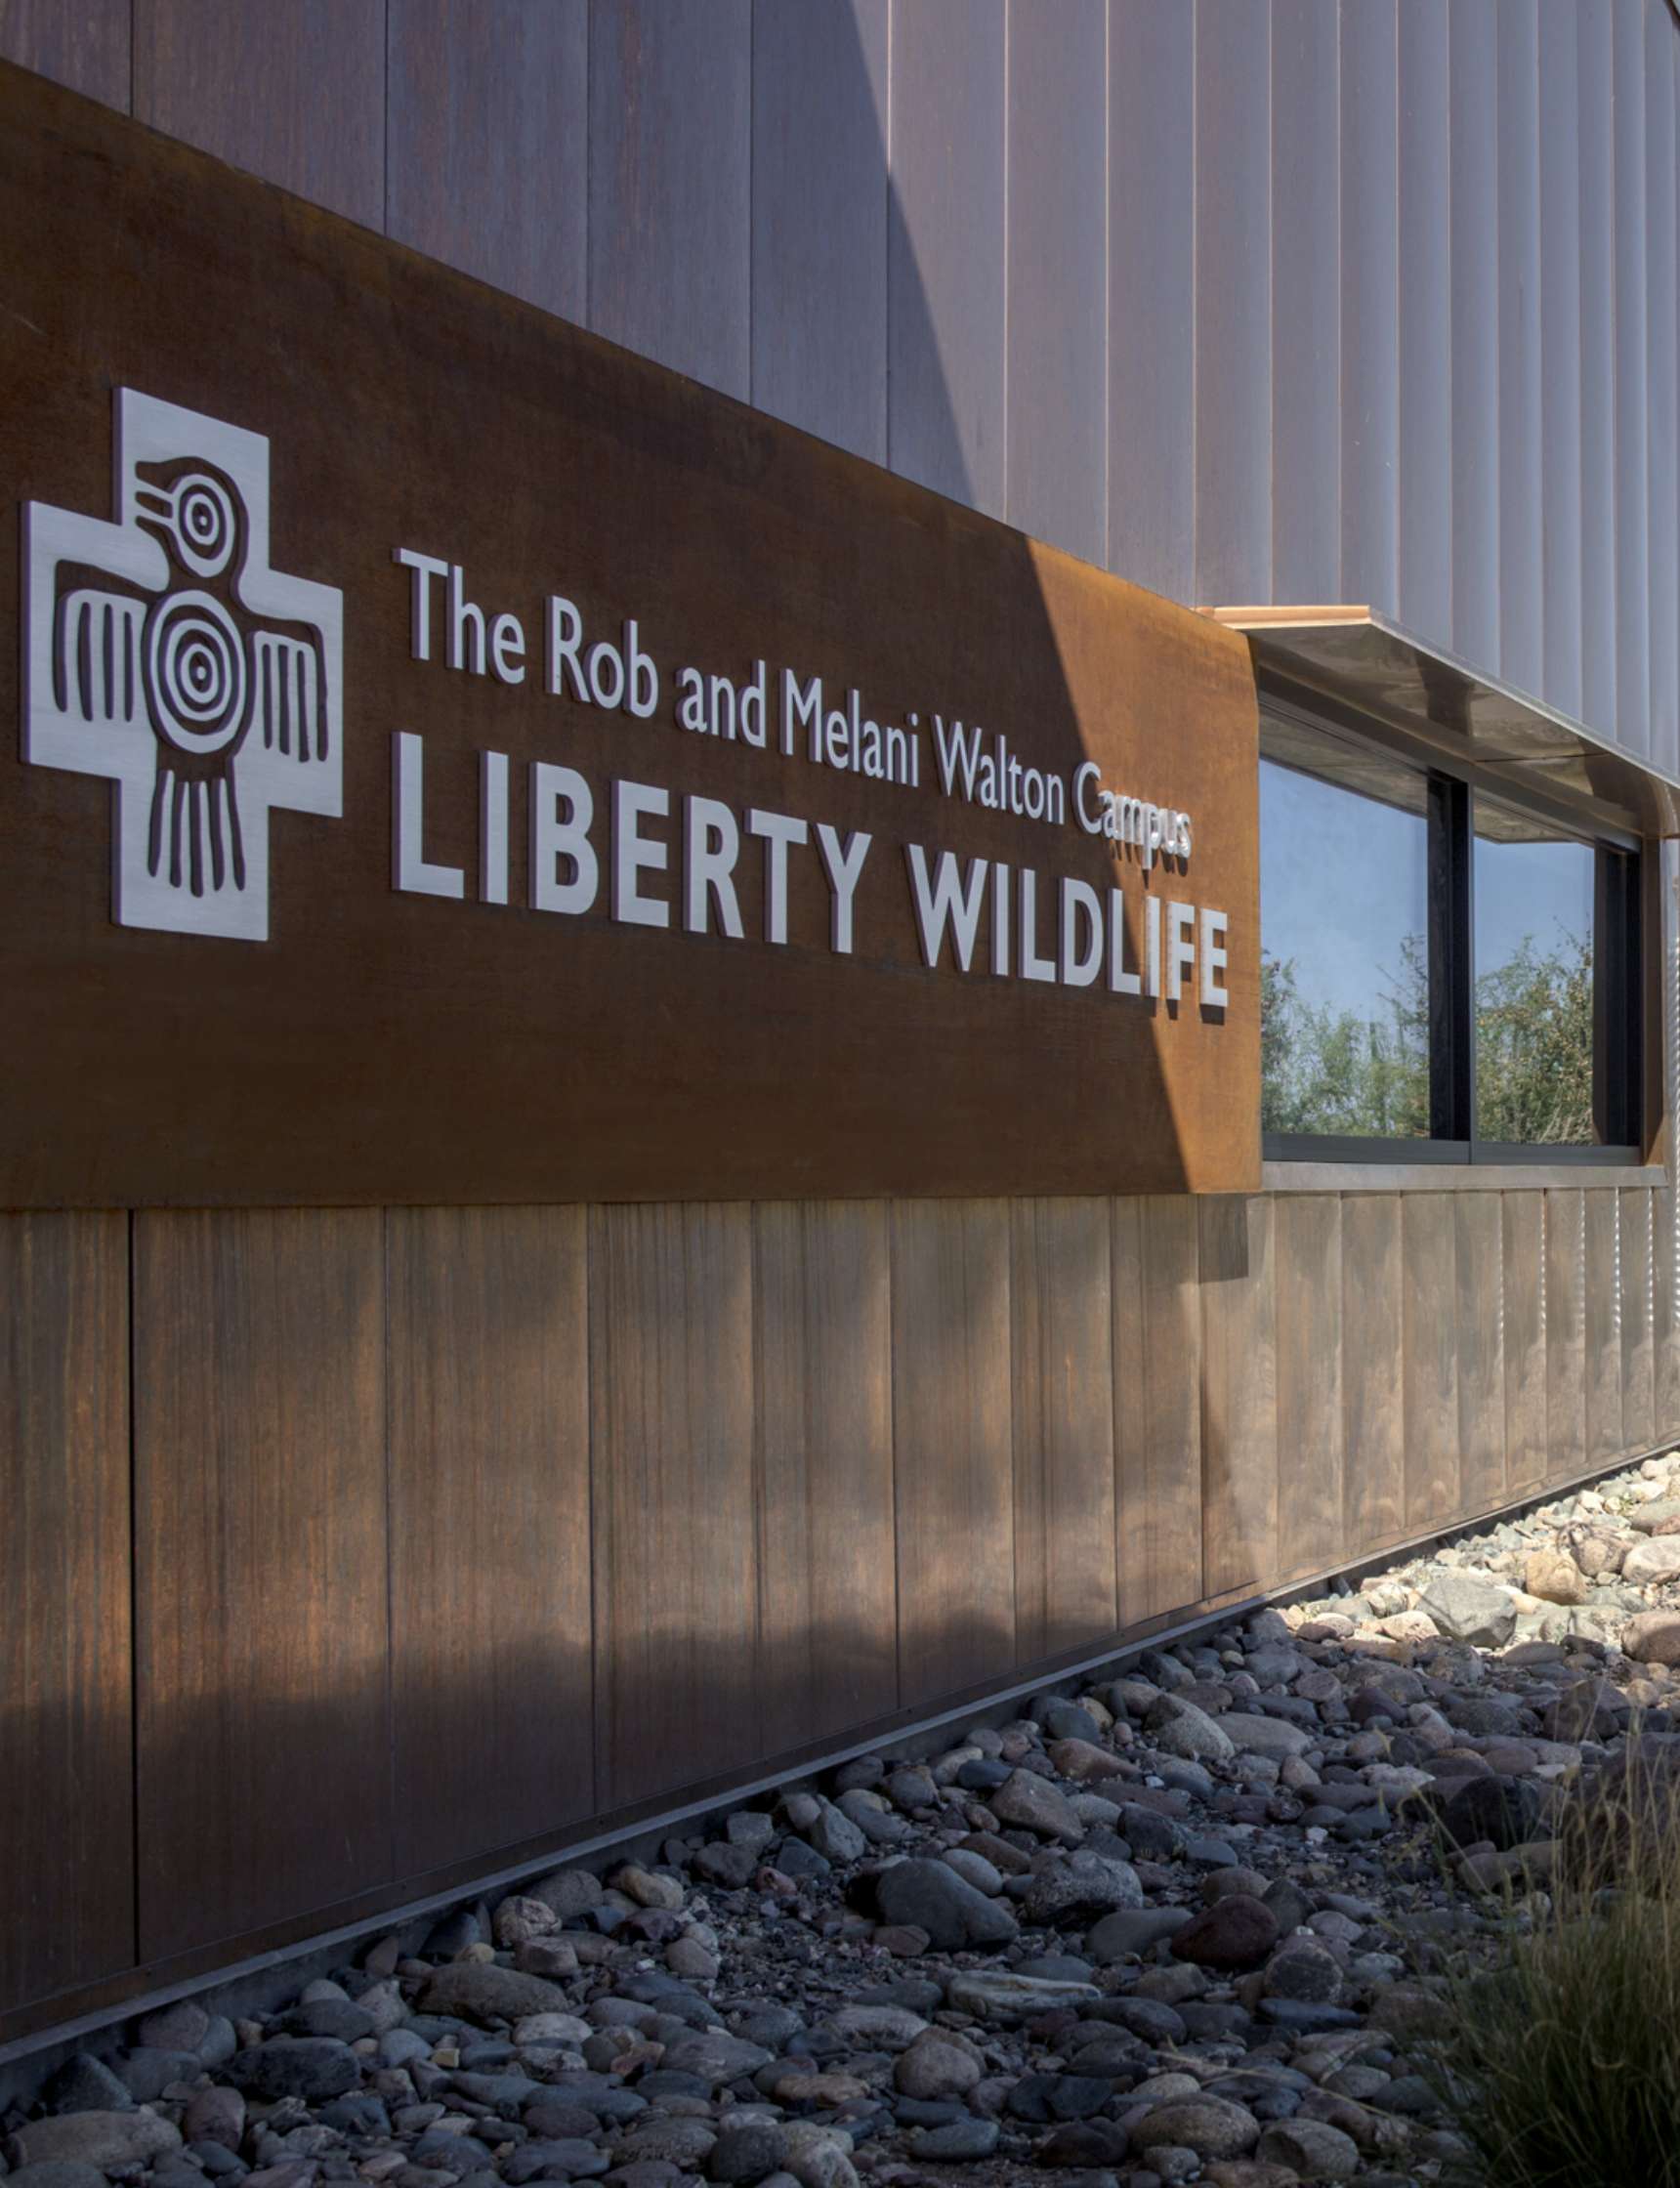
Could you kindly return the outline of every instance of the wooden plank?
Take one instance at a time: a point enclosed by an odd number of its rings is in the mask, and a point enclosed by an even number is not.
[[[580,1209],[393,1209],[387,1217],[392,1662],[398,1874],[412,1875],[521,1842],[590,1812],[594,1802],[586,1250],[585,1217]]]
[[[1006,52],[1004,0],[921,0],[892,12],[889,235],[888,404],[889,463],[896,472],[996,517],[1006,509]]]
[[[1674,16],[1664,0],[1646,0],[1647,306],[1647,458],[1649,484],[1648,616],[1650,655],[1650,757],[1671,776],[1680,771],[1680,618],[1674,611],[1680,593],[1680,396],[1676,373],[1677,303],[1676,110],[1680,58]]]
[[[1547,1190],[1545,1227],[1548,1481],[1557,1483],[1580,1474],[1587,1465],[1585,1400],[1585,1310],[1586,1290],[1584,1196],[1579,1189]]]
[[[1449,1524],[1462,1510],[1460,1494],[1456,1255],[1456,1229],[1452,1197],[1422,1194],[1406,1197],[1403,1203],[1403,1365],[1406,1434],[1406,1523],[1413,1532]]]
[[[1007,368],[1006,512],[1010,524],[1094,563],[1103,562],[1107,544],[1107,0],[1012,0],[1008,18]]]
[[[1543,696],[1559,711],[1578,720],[1582,709],[1583,564],[1582,543],[1583,352],[1589,338],[1582,319],[1581,212],[1582,200],[1579,38],[1582,13],[1575,0],[1540,0],[1538,23],[1539,119],[1539,183],[1541,461],[1543,599]]]
[[[1099,1641],[1116,1628],[1115,1488],[1110,1210],[1100,1199],[1016,1200],[1010,1207],[1016,1657],[1022,1665]]]
[[[0,1654],[0,1845],[6,1849],[10,1911],[0,1926],[0,2013],[127,1967],[135,1957],[128,1368],[128,1222],[122,1214],[0,1214],[0,1599],[5,1605],[6,1647]]]
[[[1147,0],[1111,0],[1109,74],[1109,532],[1107,562],[1109,568],[1183,603],[1195,600],[1195,11]]]
[[[891,1712],[898,1704],[892,1391],[891,1239],[888,1206],[880,1201],[765,1202],[753,1208],[763,1740],[766,1752],[786,1750]]]
[[[1619,1196],[1613,1188],[1583,1191],[1584,1290],[1584,1392],[1587,1464],[1615,1458],[1626,1448],[1622,1430],[1622,1354],[1620,1325],[1620,1255]]]
[[[1604,11],[1580,9],[1574,0],[1559,0],[1573,22],[1578,109],[1580,431],[1581,700],[1583,721],[1612,739],[1617,734],[1616,429],[1615,213],[1614,152],[1615,125],[1612,45]]]
[[[1539,92],[1537,0],[1498,0],[1496,100],[1498,193],[1498,444],[1500,605],[1500,673],[1505,681],[1526,692],[1539,692],[1544,677],[1542,529]]]
[[[1537,1490],[1547,1479],[1547,1319],[1544,1195],[1524,1190],[1500,1195],[1503,1264],[1502,1274],[1507,1491],[1514,1497]]]
[[[1113,1202],[1113,1271],[1115,1444],[1118,1469],[1118,1591],[1121,1623],[1129,1624],[1194,1604],[1202,1594],[1200,1357],[1201,1338],[1196,1201],[1186,1197],[1151,1197]]]
[[[1619,1193],[1620,1320],[1621,1336],[1621,1443],[1629,1451],[1646,1452],[1656,1443],[1659,1433],[1656,1417],[1655,1285],[1652,1191],[1645,1188],[1627,1188]]]
[[[593,1515],[597,1799],[611,1808],[717,1775],[762,1753],[753,1434],[752,1225],[747,1203],[595,1207],[590,1212],[589,1337]]]
[[[127,112],[131,109],[133,22],[131,0],[0,0],[0,57]]]
[[[1209,1596],[1267,1583],[1277,1571],[1279,1484],[1273,1237],[1275,1201],[1263,1196],[1209,1196],[1198,1199],[1198,1266],[1202,1310],[1202,1462],[1204,1590]]]
[[[373,228],[382,228],[385,212],[386,0],[273,0],[262,7],[229,7],[224,0],[134,0],[133,110],[138,119],[327,208]]]
[[[1275,1202],[1278,1424],[1279,1451],[1289,1455],[1280,1484],[1280,1547],[1282,1569],[1289,1574],[1323,1571],[1338,1563],[1346,1551],[1343,1518],[1344,1459],[1342,1200],[1339,1195],[1280,1195]]]
[[[382,1215],[376,1210],[142,1212],[134,1220],[135,1491],[139,1933],[143,1960],[188,1951],[353,1895],[394,1877],[389,1668]]]
[[[1496,14],[1491,6],[1450,7],[1450,224],[1452,403],[1452,516],[1453,651],[1488,671],[1497,671],[1500,644],[1498,506],[1499,387],[1497,257],[1498,243],[1497,136],[1490,121],[1496,111]]]
[[[1344,1197],[1342,1219],[1342,1330],[1345,1467],[1343,1502],[1347,1552],[1352,1556],[1402,1536],[1406,1520],[1406,1419],[1405,1415],[1403,1200],[1398,1194],[1358,1194]]]
[[[1199,147],[1196,193],[1196,599],[1208,603],[1271,601],[1273,360],[1270,247],[1272,213],[1271,11],[1244,0],[1199,0],[1196,10],[1196,123]]]
[[[1272,0],[1272,147],[1271,200],[1273,480],[1272,598],[1281,603],[1331,601],[1340,597],[1339,58],[1339,0]]]
[[[587,305],[588,0],[389,0],[386,231],[394,237],[568,319],[583,320]]]
[[[1496,1510],[1506,1494],[1506,1452],[1503,1266],[1504,1256],[1500,1195],[1495,1192],[1471,1192],[1452,1195],[1456,1232],[1456,1315],[1458,1349],[1459,1510],[1468,1517]]]
[[[1400,617],[1409,631],[1444,649],[1451,643],[1451,306],[1449,165],[1450,83],[1448,0],[1407,0],[1399,15],[1399,448],[1397,599]]]
[[[888,183],[886,141],[889,0],[806,0],[797,8],[756,6],[752,21],[752,166],[751,400],[756,406],[877,463],[886,461]]]
[[[1645,0],[1612,0],[1608,22],[1599,18],[1599,35],[1608,32],[1612,53],[1614,111],[1613,129],[1616,520],[1617,743],[1640,756],[1650,754],[1650,540],[1648,446],[1648,294]]]
[[[1399,377],[1398,124],[1397,118],[1398,11],[1396,0],[1365,0],[1365,5],[1343,9],[1341,21],[1341,219],[1342,537],[1341,599],[1384,606],[1396,600]]]
[[[705,384],[744,400],[750,393],[751,184],[751,0],[592,0],[589,44],[589,323],[597,331]]]
[[[1654,1340],[1655,1430],[1658,1439],[1680,1438],[1680,1239],[1676,1226],[1676,1197],[1671,1186],[1663,1186],[1653,1193]]]
[[[995,1676],[1015,1662],[1009,1208],[1000,1200],[899,1201],[892,1205],[892,1361],[901,1703],[906,1708]]]

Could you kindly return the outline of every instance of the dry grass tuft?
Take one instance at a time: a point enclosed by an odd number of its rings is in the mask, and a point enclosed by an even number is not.
[[[1508,1904],[1491,1952],[1449,1976],[1444,2030],[1430,2048],[1433,2077],[1470,2151],[1456,2177],[1467,2188],[1680,2188],[1680,1765],[1637,1755],[1572,1807],[1560,1827],[1551,1893]]]

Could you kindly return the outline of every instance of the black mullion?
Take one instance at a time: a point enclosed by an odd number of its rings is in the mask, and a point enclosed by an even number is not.
[[[1600,1140],[1611,1145],[1630,1145],[1641,1139],[1641,1096],[1643,1062],[1639,880],[1637,859],[1600,846],[1595,857],[1593,971],[1594,1117]]]
[[[1428,787],[1428,890],[1431,1137],[1446,1141],[1470,1141],[1475,1126],[1475,1037],[1473,992],[1473,872],[1469,786],[1461,780],[1432,773]]]

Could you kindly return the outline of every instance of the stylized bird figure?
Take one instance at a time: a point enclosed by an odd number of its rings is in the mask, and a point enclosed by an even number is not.
[[[54,696],[59,709],[93,726],[148,726],[157,746],[147,847],[149,875],[193,895],[245,885],[245,859],[237,797],[236,760],[250,738],[305,770],[327,760],[330,730],[326,656],[317,629],[252,614],[240,593],[251,530],[244,499],[228,475],[199,457],[137,466],[136,522],[161,543],[169,560],[166,585],[158,591],[85,566],[59,564],[54,611]]]

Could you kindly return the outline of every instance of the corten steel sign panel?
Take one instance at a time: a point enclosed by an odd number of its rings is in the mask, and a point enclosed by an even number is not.
[[[7,1019],[0,1203],[456,1201],[1245,1189],[1258,1185],[1256,705],[1244,644],[1200,619],[25,75],[0,71],[0,713],[19,726],[0,757],[0,988]]]

